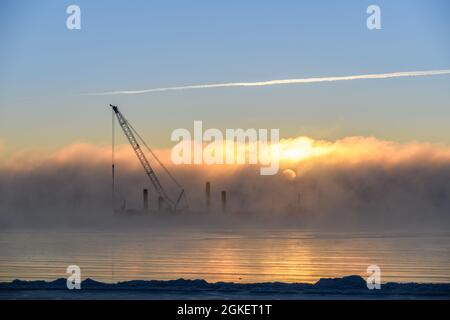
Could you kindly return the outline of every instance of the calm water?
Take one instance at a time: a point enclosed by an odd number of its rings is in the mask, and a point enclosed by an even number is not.
[[[271,281],[298,282],[315,282],[321,277],[335,277],[353,274],[365,276],[367,265],[376,264],[382,269],[382,281],[450,282],[450,233],[433,234],[421,233],[315,233],[290,230],[217,232],[213,231],[180,231],[160,230],[109,232],[76,232],[72,231],[2,231],[0,237],[0,281],[9,281],[13,279],[53,279],[67,276],[65,272],[68,265],[75,264],[81,267],[83,279],[88,277],[107,282],[135,279],[154,279],[201,278],[210,281],[256,282]]]

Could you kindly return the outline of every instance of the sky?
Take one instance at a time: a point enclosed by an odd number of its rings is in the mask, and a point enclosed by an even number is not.
[[[374,136],[381,139],[404,143],[414,141],[450,144],[448,121],[450,117],[450,75],[255,87],[237,87],[157,92],[132,95],[90,95],[100,92],[223,83],[264,81],[278,79],[341,76],[381,73],[450,69],[450,44],[448,40],[450,3],[444,0],[418,1],[218,1],[15,1],[6,0],[0,3],[0,158],[25,150],[53,151],[73,143],[86,142],[107,146],[110,142],[111,115],[107,107],[110,103],[117,104],[150,145],[157,148],[171,147],[170,134],[176,128],[192,128],[194,120],[202,120],[206,127],[224,128],[279,128],[282,137],[310,136],[316,139],[335,140],[349,136]],[[66,25],[66,7],[76,3],[81,9],[81,30],[67,30]],[[367,30],[367,6],[377,4],[381,9],[382,30]]]

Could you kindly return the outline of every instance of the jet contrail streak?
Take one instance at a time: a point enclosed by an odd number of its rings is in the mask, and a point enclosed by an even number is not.
[[[348,76],[319,77],[294,79],[276,80],[253,82],[238,82],[230,83],[204,84],[156,88],[137,90],[131,90],[115,91],[95,93],[91,93],[88,95],[128,95],[149,93],[181,90],[219,88],[234,87],[251,87],[266,86],[290,84],[303,84],[325,82],[346,81],[364,79],[380,79],[404,77],[410,77],[429,76],[450,74],[450,69],[445,70],[414,71],[402,72],[398,72],[378,74],[352,75]]]

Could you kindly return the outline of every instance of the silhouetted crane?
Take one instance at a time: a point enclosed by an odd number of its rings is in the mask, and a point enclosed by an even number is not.
[[[144,169],[152,184],[158,194],[170,211],[178,211],[180,202],[184,198],[187,208],[187,201],[184,188],[177,181],[152,150],[148,146],[138,133],[126,119],[116,106],[110,104],[110,106],[114,112],[123,131]],[[179,195],[175,201],[170,198],[160,182],[155,172],[148,161],[137,140],[136,136],[164,170],[181,191],[180,191]],[[113,193],[114,191],[114,151],[113,154],[113,163],[112,167],[113,183]],[[113,149],[114,147],[114,139],[113,141]]]

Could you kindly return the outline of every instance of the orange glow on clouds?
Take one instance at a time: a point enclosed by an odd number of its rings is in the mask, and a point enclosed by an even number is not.
[[[312,139],[308,137],[300,137],[280,140],[278,147],[280,154],[280,173],[287,169],[295,170],[300,168],[304,170],[318,164],[346,164],[350,165],[365,162],[376,162],[386,166],[406,162],[410,159],[423,159],[434,162],[450,162],[450,147],[436,144],[413,142],[404,144],[381,140],[371,137],[348,137],[334,142]],[[51,154],[43,153],[38,150],[28,150],[22,151],[0,161],[0,167],[6,168],[10,170],[23,170],[32,169],[45,164],[90,165],[96,165],[106,163],[111,163],[111,146],[99,146],[87,143],[76,143],[62,148]],[[125,144],[116,147],[115,157],[117,162],[132,168],[140,168],[140,165],[133,151],[129,145]],[[242,166],[234,165],[180,165],[179,167],[189,168],[210,169],[214,171],[234,170]],[[171,149],[153,150],[165,165],[172,166],[170,154]],[[293,176],[290,171],[288,176]]]
[[[314,140],[310,138],[306,137],[297,137],[299,138],[287,139],[282,139],[279,144],[280,150],[280,160],[282,161],[297,162],[309,158],[320,156],[331,153],[333,149],[333,144],[329,142]]]

